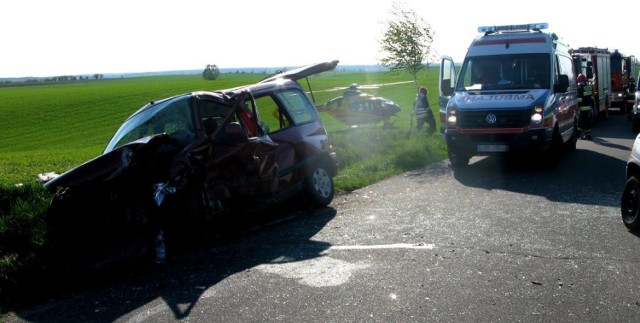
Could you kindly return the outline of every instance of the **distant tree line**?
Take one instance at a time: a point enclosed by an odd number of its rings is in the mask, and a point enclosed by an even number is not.
[[[12,80],[14,79],[7,79],[1,81],[5,84],[20,83],[30,83],[28,84],[47,82],[65,82],[84,81],[92,79],[99,80],[104,79],[104,75],[97,73],[90,76],[86,75],[64,75],[42,78],[36,78],[18,79]]]

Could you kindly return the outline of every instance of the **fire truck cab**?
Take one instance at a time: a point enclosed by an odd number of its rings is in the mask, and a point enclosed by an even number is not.
[[[471,157],[477,155],[505,154],[522,151],[541,151],[550,152],[552,157],[558,156],[561,148],[575,149],[579,135],[577,127],[577,93],[574,69],[568,47],[557,39],[556,34],[541,31],[549,27],[546,23],[536,24],[479,27],[478,32],[483,33],[472,41],[458,74],[453,60],[449,57],[442,57],[439,82],[441,131],[447,147],[451,164],[455,167],[466,167]]]

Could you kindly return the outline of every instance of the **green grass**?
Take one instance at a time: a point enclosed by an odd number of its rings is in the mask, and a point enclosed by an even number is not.
[[[4,131],[0,139],[0,182],[9,183],[34,181],[36,174],[49,171],[61,172],[100,154],[113,134],[125,119],[149,101],[196,90],[210,90],[230,87],[257,81],[264,76],[258,75],[225,74],[225,81],[205,81],[196,75],[187,75],[137,78],[94,81],[55,85],[0,87],[0,125]]]

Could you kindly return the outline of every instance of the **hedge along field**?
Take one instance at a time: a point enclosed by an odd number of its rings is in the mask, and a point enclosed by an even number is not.
[[[8,184],[34,181],[38,173],[53,171],[61,173],[101,154],[111,136],[128,116],[150,101],[192,91],[224,89],[257,82],[267,75],[263,74],[223,73],[217,81],[204,81],[200,75],[177,75],[83,81],[75,83],[6,87],[0,87],[0,126],[2,130],[0,137],[0,183]],[[339,65],[336,70],[308,78],[317,106],[342,94],[344,88],[353,83],[361,84],[363,92],[388,98],[399,104],[402,110],[394,121],[396,128],[408,131],[413,100],[417,91],[410,75],[402,73],[377,72],[373,73],[340,71]],[[437,113],[437,67],[424,75],[418,82],[430,88],[429,101]],[[348,126],[321,111],[321,116],[330,134],[346,130]],[[304,79],[299,81],[304,88],[309,89]],[[371,88],[366,85],[380,85]]]

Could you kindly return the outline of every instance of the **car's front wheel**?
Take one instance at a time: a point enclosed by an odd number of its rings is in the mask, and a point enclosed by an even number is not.
[[[574,123],[571,137],[566,143],[566,150],[570,152],[575,151],[577,147],[577,143],[579,136],[579,132],[577,120],[574,120]]]
[[[333,199],[334,195],[334,190],[333,179],[325,168],[321,165],[316,165],[306,179],[306,192],[312,205],[319,207],[323,207],[329,205]]]
[[[448,151],[448,156],[450,160],[452,166],[456,168],[463,168],[467,166],[469,162],[470,158],[470,156],[458,151],[455,149],[449,148]]]
[[[640,181],[634,176],[629,178],[625,184],[621,200],[621,214],[624,225],[630,230],[636,230],[640,228],[640,219],[639,215],[640,205]]]
[[[636,134],[640,132],[640,119],[634,116],[632,119],[632,129],[631,129],[634,134]]]

